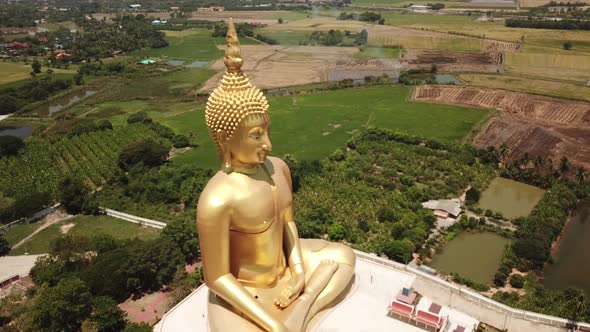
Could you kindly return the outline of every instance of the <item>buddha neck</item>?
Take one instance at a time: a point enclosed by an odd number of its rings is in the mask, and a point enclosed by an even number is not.
[[[253,175],[257,174],[259,169],[259,165],[255,164],[254,166],[248,167],[240,166],[236,166],[232,165],[228,167],[224,165],[223,164],[221,170],[228,174],[229,174],[233,172],[239,173],[247,175]]]

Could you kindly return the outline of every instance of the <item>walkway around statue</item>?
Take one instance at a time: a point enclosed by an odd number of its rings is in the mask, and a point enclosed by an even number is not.
[[[357,257],[386,267],[407,272],[417,276],[412,287],[418,292],[424,294],[441,304],[454,308],[496,327],[510,331],[531,331],[548,332],[561,331],[569,326],[574,322],[561,318],[513,308],[488,298],[462,285],[456,285],[422,271],[410,264],[406,265],[392,261],[370,254],[355,250]],[[160,228],[166,227],[166,223],[136,216],[109,209],[104,209],[107,215],[151,227]],[[579,331],[590,331],[590,323],[576,323]]]

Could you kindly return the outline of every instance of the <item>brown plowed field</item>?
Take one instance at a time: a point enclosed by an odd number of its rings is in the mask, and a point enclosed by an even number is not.
[[[575,167],[580,166],[590,169],[590,103],[581,102],[499,90],[450,86],[417,86],[414,95],[414,100],[448,104],[472,106],[497,109],[499,113],[485,124],[474,139],[474,144],[479,147],[498,146],[505,142],[509,147],[508,159],[512,160],[526,153],[532,156],[538,155],[551,157],[556,166],[563,155],[568,157]]]
[[[432,64],[436,64],[439,71],[446,72],[468,71],[487,72],[495,73],[499,67],[494,62],[493,54],[481,52],[440,51],[434,50],[423,50],[411,49],[406,52],[404,58],[409,67],[413,69],[429,69]]]
[[[352,47],[297,46],[241,45],[241,54],[244,60],[243,70],[254,85],[262,89],[266,89],[323,82],[348,78],[371,76],[381,76],[386,73],[389,77],[397,77],[399,72],[399,61],[391,59],[355,59],[354,54],[358,52],[358,48]],[[220,72],[203,84],[198,93],[207,93],[217,86],[224,72],[225,67],[222,57],[210,67]]]

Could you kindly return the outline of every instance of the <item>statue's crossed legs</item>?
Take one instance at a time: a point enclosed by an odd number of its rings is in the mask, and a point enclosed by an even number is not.
[[[275,299],[279,296],[290,276],[289,270],[285,275],[273,288],[259,288],[245,287],[249,292],[254,295],[261,304],[283,321],[290,331],[295,332],[304,331],[308,323],[320,310],[328,308],[331,304],[336,303],[346,295],[352,283],[354,275],[355,256],[353,251],[346,245],[315,239],[299,239],[300,242],[306,275],[305,289],[298,299],[284,309],[280,309],[274,305]],[[233,309],[228,303],[209,292],[208,315],[210,330],[214,332],[246,331],[257,332],[262,331],[260,327]]]

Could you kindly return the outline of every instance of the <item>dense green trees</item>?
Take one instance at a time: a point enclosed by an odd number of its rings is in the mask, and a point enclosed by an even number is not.
[[[75,277],[71,277],[60,280],[55,287],[45,287],[40,290],[32,309],[30,313],[36,330],[53,331],[76,331],[80,329],[82,323],[90,314],[92,310],[92,296],[84,282]]]
[[[119,308],[116,301],[108,297],[100,296],[94,298],[92,302],[93,304],[93,309],[89,319],[95,323],[98,331],[101,332],[117,332],[125,329],[127,322],[126,316],[128,315]]]
[[[189,223],[178,221],[172,221],[166,225],[166,227],[162,230],[161,237],[168,239],[174,243],[180,249],[184,256],[186,261],[189,262],[200,256],[199,247],[199,242],[196,227],[194,222]]]
[[[4,256],[8,254],[10,251],[10,245],[6,239],[4,238],[3,234],[0,234],[0,256]]]
[[[122,169],[128,170],[133,166],[139,164],[149,167],[153,167],[161,165],[165,162],[168,155],[169,148],[155,141],[156,140],[147,139],[132,143],[123,149],[119,155],[118,164]]]
[[[475,151],[467,147],[432,141],[396,132],[371,128],[357,134],[348,142],[344,157],[315,163],[316,167],[301,168],[304,163],[286,157],[295,182],[300,181],[298,190],[295,194],[296,218],[300,235],[304,237],[321,237],[326,234],[332,239],[343,240],[364,251],[379,253],[384,253],[391,258],[405,263],[415,249],[422,246],[434,221],[431,210],[422,209],[421,202],[431,199],[455,197],[469,185],[483,187],[494,175],[493,167],[478,163],[474,157]]]
[[[6,135],[7,136],[0,136],[0,157],[16,155],[19,151],[25,147],[25,144],[22,139],[14,136],[10,136]]]
[[[77,177],[68,177],[61,182],[59,186],[59,192],[58,196],[61,203],[68,213],[73,214],[77,214],[81,212],[85,201],[89,195],[90,191],[83,181]]]
[[[533,210],[529,216],[520,224],[516,234],[517,239],[513,245],[513,249],[516,256],[522,259],[524,264],[537,269],[542,268],[544,263],[549,259],[551,244],[557,237],[561,233],[570,210],[574,208],[577,204],[577,200],[576,193],[564,183],[557,183],[548,190],[542,199]]]

